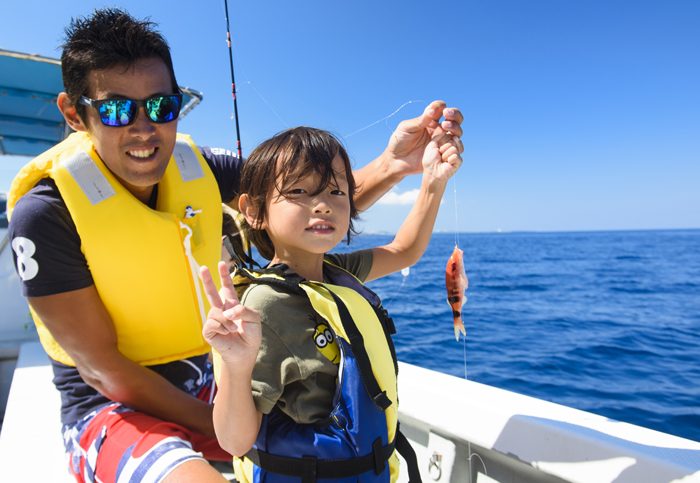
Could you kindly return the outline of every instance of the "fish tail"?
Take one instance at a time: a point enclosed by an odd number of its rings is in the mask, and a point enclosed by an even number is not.
[[[459,336],[460,332],[466,339],[466,332],[460,312],[453,311],[454,321],[454,329],[455,339],[459,342]]]

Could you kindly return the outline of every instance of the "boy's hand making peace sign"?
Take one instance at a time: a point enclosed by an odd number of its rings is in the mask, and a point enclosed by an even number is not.
[[[220,355],[224,362],[242,371],[252,372],[256,359],[261,340],[261,329],[260,316],[257,311],[244,307],[239,301],[225,262],[219,262],[218,269],[221,282],[221,288],[218,293],[210,272],[206,266],[202,266],[200,270],[200,278],[203,284],[205,292],[211,306],[205,323],[203,327],[203,335],[206,340]]]

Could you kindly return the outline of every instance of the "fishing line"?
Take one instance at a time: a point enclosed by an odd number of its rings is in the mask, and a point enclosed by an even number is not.
[[[458,211],[457,190],[456,173],[452,180],[453,192],[454,209],[455,227],[455,244],[459,246],[459,226]]]
[[[230,27],[228,3],[227,0],[224,0],[225,15],[227,32],[226,33],[229,57],[229,61],[231,81],[232,93],[234,108],[234,112],[236,132],[236,142],[238,158],[243,159],[242,154],[242,150],[240,136],[240,126],[238,112],[236,88],[234,69],[232,47],[232,43],[230,31]]]
[[[259,91],[253,84],[249,79],[242,84],[249,85],[258,96],[272,112],[285,127],[286,128],[290,128],[291,126],[288,122],[284,120],[281,116],[273,107],[268,101]]]
[[[343,136],[346,139],[370,128],[384,121],[386,121],[400,112],[405,107],[414,103],[425,102],[419,99],[417,100],[411,100],[407,101],[402,104],[390,114],[372,122],[365,126],[350,133]],[[390,300],[402,294],[406,281],[410,274],[410,267],[407,267],[401,270],[402,280],[400,286],[393,296],[390,296],[382,301],[385,308]]]
[[[465,380],[468,379],[467,366],[466,344],[466,335],[463,339],[463,352],[464,372],[464,376]]]
[[[459,224],[458,208],[457,185],[456,174],[452,178],[453,193],[454,215],[454,232],[455,246],[459,246],[459,231],[460,233]],[[464,377],[465,380],[468,379],[467,362],[467,352],[466,341],[467,337],[465,336],[463,339],[463,355]],[[466,293],[465,296],[465,303],[462,311],[463,313],[466,306]],[[466,325],[463,317],[461,322]]]
[[[420,102],[425,102],[421,100],[409,100],[398,107],[395,111],[388,115],[371,123],[368,125],[350,133],[343,136],[346,139],[374,126],[378,124],[383,121],[385,121],[396,115],[399,112],[406,106],[410,104]]]
[[[407,279],[410,274],[410,267],[406,267],[400,271],[402,278],[401,283],[398,289],[392,293],[394,294],[387,297],[382,297],[382,305],[386,308],[388,303],[393,299],[401,295],[405,284]]]

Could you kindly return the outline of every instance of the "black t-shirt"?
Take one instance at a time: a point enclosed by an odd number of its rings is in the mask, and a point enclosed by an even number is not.
[[[23,294],[29,297],[51,295],[88,287],[94,284],[87,262],[81,249],[81,240],[71,216],[53,180],[46,177],[40,181],[16,203],[8,229],[16,269],[22,282]],[[71,425],[88,412],[108,400],[83,381],[76,368],[64,365],[52,360],[54,372],[54,383],[61,393],[62,403],[62,423]],[[200,148],[218,184],[222,200],[229,203],[239,191],[241,162],[229,150]],[[188,391],[193,377],[206,370],[206,355],[188,359],[189,363],[179,361],[150,367],[181,389]],[[153,208],[157,200],[157,185],[148,205]]]

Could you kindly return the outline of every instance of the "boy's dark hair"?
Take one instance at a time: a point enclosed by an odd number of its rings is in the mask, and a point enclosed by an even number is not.
[[[264,221],[267,214],[267,199],[275,187],[281,193],[299,180],[316,173],[320,180],[314,195],[319,193],[335,180],[336,175],[332,167],[332,160],[339,154],[343,162],[349,190],[350,212],[350,221],[347,237],[348,244],[352,234],[357,233],[352,222],[359,216],[354,200],[356,186],[347,152],[340,141],[328,131],[307,127],[296,127],[279,133],[257,146],[245,161],[241,175],[240,192],[249,195],[251,203],[257,208],[257,223]],[[262,256],[269,260],[274,257],[274,247],[265,230],[251,229],[249,238]]]
[[[137,20],[123,10],[111,8],[95,10],[91,16],[73,18],[65,30],[66,38],[61,57],[64,88],[81,117],[85,119],[85,107],[78,102],[80,97],[88,94],[88,75],[90,71],[104,69],[118,66],[131,67],[139,60],[149,58],[159,58],[164,62],[171,76],[173,93],[179,93],[169,47],[163,36],[155,29],[156,24],[148,20]]]

